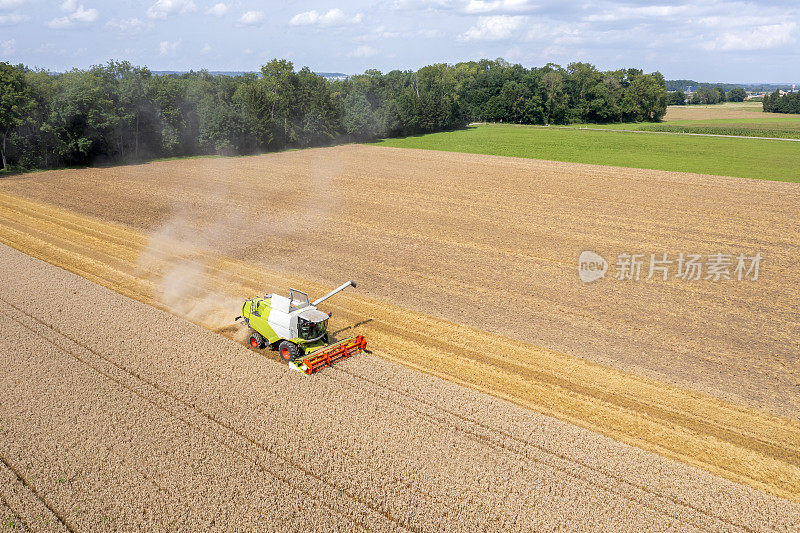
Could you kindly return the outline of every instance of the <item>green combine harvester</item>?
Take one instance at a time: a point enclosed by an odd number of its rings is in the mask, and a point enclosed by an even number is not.
[[[316,308],[319,304],[350,286],[356,287],[356,283],[351,280],[311,303],[307,293],[291,288],[288,297],[276,294],[267,295],[246,300],[242,307],[242,313],[236,320],[242,319],[251,330],[249,341],[253,348],[262,349],[268,346],[278,351],[282,359],[288,362],[290,367],[310,375],[322,368],[364,350],[367,346],[364,337],[360,335],[332,343],[327,327],[330,316]]]

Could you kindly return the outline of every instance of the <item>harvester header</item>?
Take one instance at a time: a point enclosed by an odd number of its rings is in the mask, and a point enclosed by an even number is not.
[[[350,286],[356,287],[356,283],[351,280],[311,303],[307,293],[290,288],[288,297],[274,293],[246,300],[242,307],[242,313],[236,320],[242,319],[251,331],[249,341],[253,348],[261,349],[267,346],[277,350],[282,359],[288,362],[291,368],[310,374],[366,349],[366,340],[360,335],[351,337],[338,341],[334,341],[327,330],[327,325],[330,315],[319,310],[316,306]]]

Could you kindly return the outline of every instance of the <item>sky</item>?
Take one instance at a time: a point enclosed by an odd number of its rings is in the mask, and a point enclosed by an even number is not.
[[[716,82],[765,83],[800,82],[800,3],[796,0],[737,1],[725,0],[699,0],[671,2],[619,1],[577,2],[542,0],[388,0],[380,2],[345,0],[267,2],[254,0],[162,0],[101,2],[97,0],[0,0],[0,60],[56,71],[86,67],[116,58],[158,70],[253,71],[274,57],[290,59],[296,67],[309,66],[313,71],[359,73],[372,67],[384,72],[395,69],[416,69],[429,63],[501,58],[530,67],[553,62],[564,66],[575,61],[589,62],[604,70],[633,67],[662,72],[666,78]]]

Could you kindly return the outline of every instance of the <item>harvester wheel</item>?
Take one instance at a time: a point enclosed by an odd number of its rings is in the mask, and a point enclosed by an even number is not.
[[[288,362],[294,361],[300,354],[300,351],[297,345],[289,341],[282,341],[278,348],[279,353],[282,359]]]
[[[249,340],[250,344],[253,348],[262,349],[265,345],[265,341],[262,335],[257,332],[253,332],[250,336]]]

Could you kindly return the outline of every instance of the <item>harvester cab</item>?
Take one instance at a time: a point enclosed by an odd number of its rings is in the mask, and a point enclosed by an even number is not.
[[[366,342],[363,336],[355,336],[333,343],[327,329],[328,320],[330,315],[319,310],[316,306],[349,286],[356,287],[356,282],[350,281],[311,303],[307,293],[291,288],[288,297],[274,293],[266,295],[262,298],[252,298],[245,301],[242,307],[242,315],[235,320],[243,319],[250,330],[249,341],[252,347],[261,349],[267,346],[277,350],[282,359],[288,362],[291,368],[310,374],[320,369],[365,349]]]

